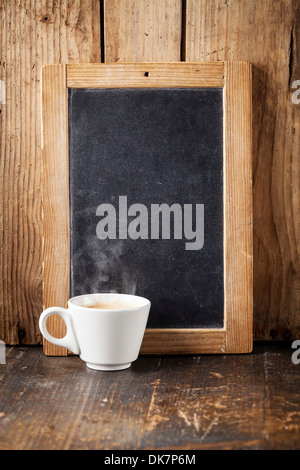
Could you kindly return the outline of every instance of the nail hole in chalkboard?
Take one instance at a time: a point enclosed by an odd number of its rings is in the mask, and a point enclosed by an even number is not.
[[[149,77],[149,72],[145,72],[144,75],[145,77]]]

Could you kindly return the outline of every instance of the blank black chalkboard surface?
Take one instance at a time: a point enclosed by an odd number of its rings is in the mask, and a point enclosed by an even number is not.
[[[91,292],[119,292],[141,295],[151,299],[151,310],[141,352],[154,354],[175,353],[235,353],[250,352],[252,347],[252,249],[251,134],[251,65],[246,62],[217,62],[211,63],[51,65],[43,67],[43,136],[44,308],[56,305],[65,306],[69,297]],[[48,328],[54,336],[63,335],[63,325],[57,316]],[[44,341],[44,352],[49,355],[65,354],[69,352]]]
[[[88,292],[118,292],[141,295],[151,300],[151,312],[148,323],[148,328],[222,328],[224,321],[223,226],[223,137],[222,88],[161,88],[129,89],[69,89],[69,131],[71,278],[71,297]]]

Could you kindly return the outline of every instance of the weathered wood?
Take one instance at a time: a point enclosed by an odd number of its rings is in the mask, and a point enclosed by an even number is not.
[[[226,332],[226,352],[250,352],[252,348],[253,334],[253,243],[252,220],[252,102],[251,92],[252,88],[251,73],[251,65],[246,62],[224,62],[224,78],[225,82],[224,93],[224,245],[225,326]]]
[[[247,0],[232,2],[215,0],[208,2],[185,0],[186,10],[181,15],[181,2],[168,1],[164,2],[129,1],[105,1],[105,51],[107,61],[179,61],[181,42],[184,46],[182,57],[189,61],[208,60],[247,60],[254,64],[253,84],[254,218],[254,333],[256,338],[278,338],[299,337],[300,327],[298,311],[299,300],[299,233],[300,229],[299,198],[299,106],[292,103],[293,81],[299,79],[299,2],[295,0],[264,0],[260,3]],[[40,68],[45,63],[100,62],[100,12],[98,0],[83,0],[70,4],[41,0],[34,2],[5,2],[0,0],[0,79],[6,82],[6,104],[0,106],[0,172],[3,183],[0,194],[1,206],[1,294],[0,337],[8,344],[35,344],[41,341],[37,320],[42,307],[42,246],[40,144]],[[157,30],[157,17],[161,24]],[[118,29],[120,23],[125,33]]]
[[[202,63],[200,68],[198,63],[190,63],[179,62],[175,63],[149,63],[145,64],[141,63],[109,64],[76,64],[67,66],[67,86],[71,88],[128,88],[161,87],[165,86],[174,87],[222,87],[224,84],[224,66],[223,62],[217,63]]]
[[[270,448],[283,449],[300,449],[300,405],[299,394],[295,387],[299,380],[299,361],[300,357],[298,345],[298,351],[291,348],[291,343],[287,343],[286,351],[279,350],[275,347],[270,348],[266,347],[264,351],[264,361],[265,399],[265,435]],[[292,353],[296,353],[296,359],[298,363],[294,364],[292,360]]]
[[[13,347],[8,350],[6,365],[0,365],[0,449],[53,449],[57,450],[80,449],[130,450],[139,449],[193,450],[202,449],[300,449],[300,408],[299,393],[300,381],[299,366],[291,361],[292,350],[290,343],[256,343],[252,355],[221,355],[166,357],[139,357],[130,369],[112,373],[89,370],[77,356],[59,357],[48,357],[43,354],[41,347]]]
[[[53,306],[67,307],[67,302],[69,297],[70,235],[69,198],[68,118],[68,97],[66,83],[66,65],[58,64],[43,67],[42,76],[42,194],[43,202],[42,206],[43,212],[43,309]],[[59,315],[54,315],[48,318],[47,327],[53,336],[57,337],[64,336],[63,332],[65,328],[64,322]],[[69,351],[51,343],[44,339],[44,350],[47,355],[67,355]]]
[[[241,356],[229,356],[216,356],[162,359],[161,365],[156,380],[156,385],[145,422],[144,432],[138,444],[143,448],[201,449],[210,448],[247,448],[264,447],[263,431],[264,425],[264,410],[263,393],[264,385],[263,358],[259,356]],[[256,388],[250,388],[254,379],[256,384]]]
[[[154,0],[104,0],[104,34],[105,62],[163,62],[180,61],[181,51],[181,17],[182,11],[181,0],[163,0],[158,2]]]
[[[67,116],[66,87],[132,87],[148,86],[167,87],[217,87],[224,86],[224,286],[225,292],[224,315],[224,330],[186,329],[147,330],[141,350],[144,354],[207,353],[249,353],[252,348],[252,284],[252,238],[251,107],[251,65],[245,62],[229,63],[182,63],[157,63],[147,64],[148,75],[146,77],[144,64],[104,64],[66,65],[66,78],[56,80],[52,76],[53,70],[61,70],[54,66],[45,66],[43,78],[45,82],[43,97],[43,128],[45,143],[44,160],[49,163],[49,174],[44,171],[44,181],[46,200],[44,208],[45,234],[44,251],[47,262],[45,280],[45,292],[50,294],[44,306],[56,305],[65,307],[69,291],[70,237],[68,221],[64,214],[69,214],[69,191],[67,137]],[[57,316],[52,318],[52,334],[62,331],[63,324]],[[47,355],[59,355],[61,349],[53,345],[44,349]],[[58,195],[55,187],[61,188]]]
[[[146,329],[141,348],[141,354],[192,354],[201,353],[205,354],[214,353],[224,353],[226,350],[226,331],[222,329]]]
[[[210,1],[186,0],[186,24],[185,56],[187,61],[220,61],[245,60],[254,64],[253,83],[253,196],[254,258],[254,334],[256,338],[273,339],[299,338],[300,332],[300,318],[299,314],[300,294],[300,216],[299,207],[300,191],[299,140],[300,106],[292,103],[293,81],[299,79],[300,73],[300,5],[298,0],[264,0],[256,3],[251,0],[238,1],[216,0]]]
[[[20,2],[0,0],[0,79],[6,84],[6,104],[0,106],[0,175],[1,181],[0,200],[1,210],[0,249],[1,262],[0,289],[0,338],[8,344],[36,344],[41,342],[41,337],[38,327],[38,318],[42,310],[42,233],[41,200],[41,68],[44,63],[100,62],[100,13],[98,0],[79,0],[75,2],[62,2],[40,0],[33,2],[28,0]]]
[[[159,358],[146,358],[135,362],[129,370],[115,373],[104,373],[86,368],[85,364],[76,356],[60,357],[46,357],[38,346],[19,350],[15,348],[8,358],[7,366],[0,366],[0,380],[2,368],[11,366],[9,373],[5,374],[0,382],[1,397],[0,410],[0,449],[79,449],[134,448],[144,425],[144,418],[147,413],[160,360]]]

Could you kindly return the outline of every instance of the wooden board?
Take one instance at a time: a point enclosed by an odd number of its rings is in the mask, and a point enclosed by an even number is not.
[[[66,87],[66,64],[52,67],[44,67],[42,75],[42,111],[43,133],[42,145],[43,161],[42,169],[43,221],[43,305],[55,305],[66,306],[69,295],[69,266],[66,262],[69,258],[69,243],[64,242],[70,238],[69,229],[69,181],[68,162],[66,158],[54,158],[68,154],[67,92]],[[58,336],[64,332],[64,323],[59,315],[48,318],[47,326],[54,336]],[[64,349],[47,342],[47,350],[49,354],[59,351],[62,356],[66,353]]]
[[[221,74],[224,79],[224,218],[224,251],[225,279],[224,328],[216,329],[196,329],[192,332],[184,329],[174,330],[147,329],[141,352],[154,354],[184,352],[191,353],[214,352],[239,353],[251,351],[252,345],[252,215],[251,118],[251,67],[249,63],[224,63],[215,65],[215,85],[210,81],[207,86],[219,86]],[[62,161],[67,162],[69,157],[65,143],[64,129],[67,117],[64,106],[59,105],[59,96],[65,96],[70,75],[77,67],[82,73],[77,75],[77,87],[88,88],[92,75],[94,86],[100,87],[106,83],[113,67],[99,64],[98,66],[67,66],[64,79],[65,66],[44,66],[43,99],[47,112],[43,113],[44,172],[48,209],[44,211],[44,224],[47,231],[50,226],[61,226],[61,221],[65,214],[65,202],[60,211],[50,209],[53,196],[59,187],[62,201],[68,200],[68,168]],[[64,306],[69,287],[68,273],[70,264],[68,235],[62,237],[53,230],[45,233],[45,237],[51,236],[51,243],[44,243],[44,264],[46,272],[51,273],[44,285],[45,299],[51,299],[51,303],[44,302],[44,308],[55,305]],[[172,87],[186,86],[189,74],[201,77],[203,71],[205,77],[209,64],[179,64],[149,64],[150,78],[155,81],[160,74],[160,70],[164,71],[165,87],[173,78]],[[114,86],[124,87],[124,83],[132,83],[132,64],[113,66]],[[60,262],[56,266],[59,275],[52,270],[53,256],[58,250]],[[47,177],[48,171],[47,167],[54,168],[58,165],[60,169],[51,179]],[[46,354],[60,354],[60,351],[46,349]],[[140,79],[148,83],[149,76],[141,74]],[[142,70],[144,65],[136,64],[137,71]],[[200,78],[200,86],[204,87],[204,81]],[[158,78],[158,83],[163,86],[162,79]],[[56,195],[54,201],[54,208],[58,200]],[[174,75],[179,77],[175,84]],[[55,81],[52,77],[62,77]],[[168,338],[163,343],[162,338]],[[193,338],[192,344],[188,339]]]
[[[38,319],[42,309],[42,233],[41,154],[41,66],[46,63],[99,62],[101,59],[100,50],[100,12],[98,0],[79,0],[75,2],[56,2],[52,0],[23,1],[21,2],[0,0],[0,79],[6,83],[6,104],[0,106],[0,176],[1,180],[0,201],[1,208],[0,239],[1,274],[0,279],[0,338],[7,344],[41,344],[41,337],[38,325]]]
[[[104,58],[106,63],[117,62],[117,63],[130,62],[169,62],[181,60],[182,16],[182,4],[181,0],[165,0],[157,2],[157,0],[104,0],[104,10],[103,14],[104,26]]]
[[[140,0],[114,1],[82,0],[68,4],[42,0],[31,2],[0,2],[0,80],[6,81],[7,103],[0,106],[0,128],[1,175],[3,189],[0,193],[2,212],[1,227],[0,338],[8,344],[39,344],[41,339],[37,320],[42,309],[42,258],[40,101],[41,65],[46,63],[97,62],[105,59],[109,62],[194,60],[198,61],[247,60],[254,64],[253,77],[253,102],[254,232],[254,336],[260,339],[281,339],[298,338],[300,333],[299,298],[300,287],[299,244],[300,219],[299,208],[299,138],[300,106],[292,103],[293,81],[299,79],[299,26],[300,6],[298,0],[263,0],[259,3],[248,0],[233,2],[215,0],[207,2],[163,0],[157,1]],[[256,38],[254,48],[252,38]]]
[[[203,2],[195,0],[186,0],[186,34],[184,55],[187,61],[216,61],[247,60],[253,64],[253,204],[254,258],[254,336],[258,339],[291,339],[300,337],[300,317],[299,313],[300,295],[300,212],[299,208],[300,192],[300,169],[299,162],[300,140],[300,106],[292,102],[293,82],[300,77],[300,52],[299,41],[300,3],[296,0],[275,1],[265,0],[258,2],[247,0],[232,2],[215,0]]]
[[[136,455],[134,450],[148,449],[148,453],[153,453],[185,455],[185,450],[190,450],[190,457],[196,453],[196,464],[201,465],[203,455],[195,450],[247,450],[298,450],[300,445],[300,409],[299,392],[300,382],[299,365],[292,363],[290,342],[263,343],[254,344],[253,354],[249,355],[162,357],[141,357],[128,369],[111,373],[88,370],[79,357],[45,357],[41,347],[8,347],[6,365],[0,365],[0,449],[31,450],[104,450],[109,458],[118,448],[123,456]]]

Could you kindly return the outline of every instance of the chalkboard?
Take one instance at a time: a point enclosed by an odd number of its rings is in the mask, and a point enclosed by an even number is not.
[[[42,70],[42,117],[43,265],[43,307],[60,306],[65,308],[70,297],[90,292],[122,292],[146,296],[152,304],[140,354],[246,353],[252,351],[253,299],[252,167],[251,63],[246,62],[162,63],[45,65]],[[51,316],[47,328],[55,336],[64,336],[64,323],[59,317]],[[44,352],[48,355],[67,355],[68,351],[44,340]]]
[[[149,328],[204,328],[223,327],[224,313],[223,242],[223,92],[222,88],[130,89],[69,89],[69,144],[71,240],[71,296],[92,292],[118,292],[136,294],[149,298],[152,304],[148,324]],[[103,210],[97,217],[97,208],[109,203],[112,215]],[[132,222],[139,225],[131,236],[129,229]],[[110,223],[115,232],[102,239],[109,230]],[[153,213],[153,207],[162,209],[158,215]],[[120,217],[126,219],[121,228],[119,222]]]

